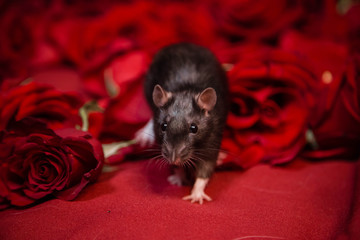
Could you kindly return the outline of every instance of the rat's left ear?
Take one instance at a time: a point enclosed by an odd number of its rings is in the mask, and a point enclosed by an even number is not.
[[[207,112],[211,111],[214,107],[216,103],[217,99],[216,91],[212,88],[210,87],[202,91],[198,97],[197,98],[197,103],[200,108],[206,110],[206,112]]]

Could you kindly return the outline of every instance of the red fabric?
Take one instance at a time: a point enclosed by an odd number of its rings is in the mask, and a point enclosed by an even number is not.
[[[178,187],[167,184],[166,178],[169,173],[165,167],[161,169],[145,160],[141,161],[125,162],[117,166],[106,167],[98,182],[89,186],[74,201],[50,200],[29,208],[21,209],[10,209],[0,212],[0,239],[7,239],[318,239],[359,239],[360,199],[359,162],[339,160],[312,162],[297,158],[294,162],[279,168],[261,164],[245,171],[217,171],[211,180],[206,192],[213,198],[213,202],[207,202],[202,205],[190,203],[180,199],[190,192],[190,187]]]

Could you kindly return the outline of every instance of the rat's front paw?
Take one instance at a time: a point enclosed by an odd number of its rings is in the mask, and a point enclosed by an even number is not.
[[[183,197],[183,200],[191,200],[191,203],[199,202],[199,204],[203,204],[204,199],[208,201],[212,201],[212,200],[204,191],[200,190],[194,190],[196,191],[192,191],[192,193],[190,195]]]

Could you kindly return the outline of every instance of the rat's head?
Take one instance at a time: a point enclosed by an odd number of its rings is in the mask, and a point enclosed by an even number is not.
[[[192,161],[197,161],[200,157],[193,153],[200,150],[209,137],[213,126],[211,119],[211,113],[216,103],[217,97],[214,88],[207,88],[199,93],[187,91],[176,93],[166,92],[160,85],[155,85],[153,92],[153,101],[155,105],[159,110],[154,122],[155,133],[158,141],[161,145],[161,150],[163,157],[167,159],[170,164],[181,165],[185,165]]]

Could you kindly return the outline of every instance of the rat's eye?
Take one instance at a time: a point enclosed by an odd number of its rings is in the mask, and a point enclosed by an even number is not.
[[[190,132],[192,133],[196,133],[198,130],[198,128],[196,124],[192,123],[190,126]]]
[[[161,129],[162,131],[166,131],[167,125],[167,123],[165,122],[161,124]]]

